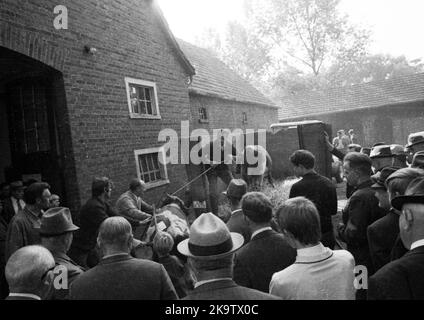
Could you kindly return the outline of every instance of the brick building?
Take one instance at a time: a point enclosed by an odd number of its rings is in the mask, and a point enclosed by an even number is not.
[[[358,136],[359,143],[364,146],[370,146],[377,142],[395,143],[405,145],[410,132],[424,131],[424,73],[419,73],[382,81],[378,81],[346,87],[336,88],[321,92],[304,92],[284,99],[279,110],[279,122],[306,120],[320,120],[326,123],[331,124],[334,132],[340,129],[354,129]]]
[[[278,107],[255,88],[239,76],[220,60],[209,50],[195,46],[179,39],[178,41],[182,50],[196,69],[196,73],[189,87],[189,92],[191,115],[191,123],[194,128],[203,128],[209,130],[223,128],[234,130],[235,128],[246,129],[270,129],[271,124],[277,122],[278,111]]]
[[[191,114],[188,91],[189,80],[195,70],[177,44],[155,0],[132,0],[120,1],[110,0],[64,1],[68,14],[68,29],[55,29],[53,22],[57,15],[53,10],[60,2],[51,0],[29,1],[3,0],[0,9],[0,180],[22,177],[26,179],[31,177],[40,178],[51,183],[52,191],[61,195],[64,202],[74,213],[90,195],[92,177],[106,175],[114,181],[113,199],[127,188],[128,179],[137,175],[148,182],[149,189],[146,195],[149,201],[156,201],[166,189],[174,190],[187,181],[186,169],[183,165],[161,166],[158,162],[158,133],[163,128],[173,128],[179,133],[180,121],[189,119]]]

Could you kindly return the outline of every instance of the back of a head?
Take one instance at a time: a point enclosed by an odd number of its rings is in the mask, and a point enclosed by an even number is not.
[[[363,153],[357,152],[351,152],[346,155],[344,159],[344,162],[349,162],[349,166],[350,168],[358,171],[364,175],[371,175],[372,159],[371,161],[370,157]]]
[[[172,249],[174,245],[174,240],[172,236],[167,232],[158,232],[154,238],[153,243],[153,249],[159,256],[163,256],[169,254],[169,253]]]
[[[262,223],[267,223],[271,221],[272,217],[272,212],[273,208],[270,199],[264,194],[260,192],[249,192],[243,196],[241,203],[242,207],[243,214],[249,218],[252,221],[259,224]]]
[[[103,221],[99,229],[98,239],[101,246],[113,248],[118,248],[124,250],[128,249],[129,240],[132,238],[132,229],[130,223],[123,217],[110,217]]]
[[[313,202],[303,197],[297,197],[288,200],[278,208],[276,215],[280,228],[291,233],[295,239],[304,245],[314,245],[318,244],[321,238],[321,231],[319,214]]]
[[[20,293],[31,293],[40,288],[43,280],[42,277],[45,272],[55,266],[55,262],[53,256],[46,248],[36,245],[23,247],[12,254],[6,265],[5,274],[11,292]]]
[[[295,166],[299,166],[301,165],[306,169],[313,169],[315,165],[315,157],[310,151],[306,150],[297,150],[291,155],[289,159],[291,163]]]
[[[420,177],[424,177],[424,170],[417,168],[403,168],[398,170],[391,175],[387,178],[385,183],[387,188],[390,193],[394,194],[403,195],[405,192],[409,184],[415,179]]]
[[[109,188],[111,184],[110,180],[106,177],[96,177],[93,179],[92,186],[92,197],[97,197],[101,195],[105,192],[107,188]]]

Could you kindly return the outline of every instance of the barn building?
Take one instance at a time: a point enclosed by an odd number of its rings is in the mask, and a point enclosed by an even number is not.
[[[424,131],[424,73],[420,73],[393,78],[388,80],[371,82],[367,83],[315,92],[304,92],[291,96],[286,97],[281,103],[279,111],[279,122],[306,120],[320,120],[326,123],[331,124],[334,132],[340,129],[354,129],[358,137],[359,143],[364,146],[371,146],[377,142],[395,143],[405,145],[410,132]]]

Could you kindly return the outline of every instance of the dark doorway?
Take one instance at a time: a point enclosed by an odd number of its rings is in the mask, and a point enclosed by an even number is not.
[[[66,198],[63,173],[63,165],[60,139],[57,128],[57,107],[58,95],[63,94],[64,90],[58,90],[57,81],[61,83],[62,77],[61,73],[35,60],[5,48],[0,48],[0,119],[0,168],[0,179],[9,182],[16,180],[27,181],[31,179],[48,182],[51,186],[51,192],[59,194],[64,202]]]

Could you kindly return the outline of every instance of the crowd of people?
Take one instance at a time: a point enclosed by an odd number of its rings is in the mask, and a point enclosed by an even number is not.
[[[114,183],[106,177],[93,179],[91,198],[80,208],[78,224],[74,223],[70,210],[60,206],[60,197],[51,194],[50,185],[44,182],[33,182],[26,186],[19,180],[2,186],[0,211],[1,269],[1,295],[9,300],[24,299],[83,300],[87,299],[192,300],[269,300],[290,299],[295,300],[424,299],[424,131],[409,135],[407,147],[378,143],[368,150],[356,144],[343,149],[343,136],[334,144],[327,139],[328,150],[342,160],[348,200],[342,212],[342,221],[334,227],[333,218],[339,209],[336,188],[334,182],[315,171],[315,156],[307,150],[298,150],[290,156],[294,174],[301,179],[292,185],[288,199],[277,209],[265,194],[259,191],[250,191],[245,179],[236,179],[230,174],[225,194],[232,213],[226,222],[216,213],[202,213],[191,223],[187,235],[177,235],[170,219],[158,218],[155,207],[143,200],[146,184],[137,177],[131,180],[127,191],[120,196],[115,204],[110,203]],[[186,215],[189,210],[180,198],[170,197],[179,211]],[[151,242],[139,237],[149,227],[155,229]],[[228,172],[221,164],[217,173]],[[209,176],[220,177],[211,170]],[[138,255],[141,247],[144,255]],[[358,275],[357,270],[366,271]]]

